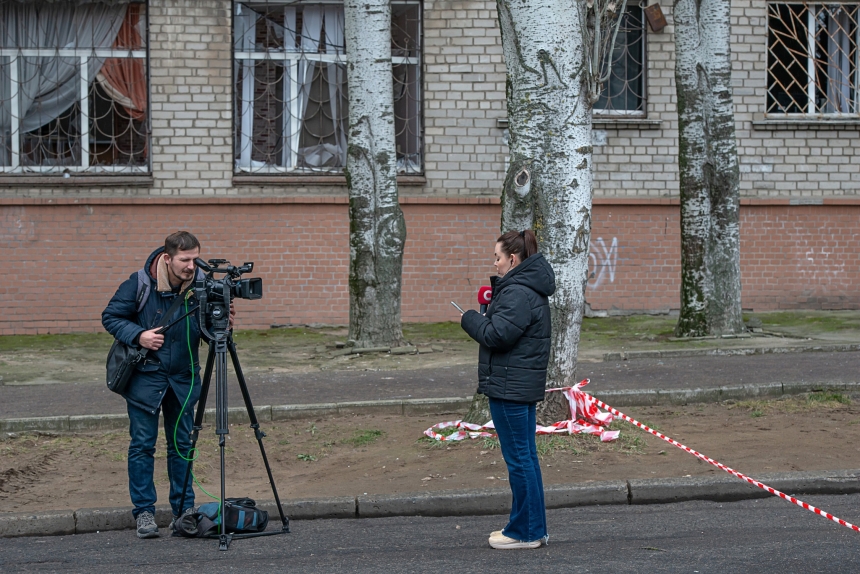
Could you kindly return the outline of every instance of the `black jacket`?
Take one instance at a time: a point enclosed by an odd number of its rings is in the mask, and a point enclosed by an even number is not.
[[[473,310],[466,311],[461,319],[461,327],[480,344],[478,377],[479,381],[478,392],[493,398],[525,403],[537,402],[544,398],[551,337],[551,319],[548,297],[555,292],[555,274],[543,255],[539,253],[526,259],[498,280],[485,316]]]
[[[201,380],[198,353],[201,336],[196,312],[164,332],[164,345],[157,351],[149,351],[146,360],[139,363],[123,394],[127,401],[151,413],[156,413],[169,385],[182,403],[188,397],[188,409],[199,400]],[[177,295],[173,292],[158,292],[157,279],[151,272],[155,258],[163,253],[163,247],[155,250],[147,259],[144,268],[149,273],[152,286],[147,300],[140,313],[136,313],[137,283],[137,272],[133,273],[128,280],[122,283],[102,314],[102,323],[106,330],[117,339],[129,345],[135,344],[138,336],[144,331],[152,328],[160,322]],[[186,302],[189,311],[198,304],[196,298],[192,297]],[[185,312],[184,304],[173,314],[174,318]],[[192,364],[194,368],[194,379],[191,374]]]

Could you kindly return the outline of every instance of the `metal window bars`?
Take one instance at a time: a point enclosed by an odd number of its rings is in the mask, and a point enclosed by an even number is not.
[[[12,0],[0,0],[0,173],[15,174],[29,173],[43,174],[77,172],[118,173],[148,172],[148,107],[146,32],[146,8],[144,3],[23,3]]]
[[[594,116],[644,116],[646,99],[646,42],[644,12],[639,2],[628,2],[627,8],[622,18],[611,54],[610,76],[603,86],[598,100],[594,105],[593,112]],[[606,69],[603,62],[599,69]]]
[[[343,6],[339,3],[304,2],[269,0],[260,2],[236,2],[234,10],[234,83],[235,87],[234,154],[236,172],[260,174],[307,173],[340,173],[345,165],[348,112],[348,92],[343,27]],[[421,80],[421,3],[416,0],[392,2],[392,64],[398,173],[418,173],[422,171]]]
[[[776,115],[856,115],[860,112],[860,68],[858,60],[858,46],[860,42],[860,27],[857,22],[860,15],[860,1],[847,2],[768,2],[767,114]]]

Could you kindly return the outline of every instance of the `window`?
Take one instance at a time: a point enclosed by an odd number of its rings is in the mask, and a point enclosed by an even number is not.
[[[144,3],[119,0],[112,2],[22,2],[18,0],[0,0],[0,173],[52,173],[75,172],[128,173],[148,171],[148,105],[146,37],[146,8]]]
[[[234,4],[234,58],[235,105],[234,145],[236,173],[273,174],[289,173],[296,174],[340,173],[346,162],[346,131],[348,120],[348,93],[344,39],[344,14],[342,4],[270,0],[266,2],[243,2]],[[421,6],[417,0],[392,1],[392,64],[398,173],[412,174],[422,172],[420,44]]]
[[[817,115],[858,114],[860,110],[858,55],[860,32],[858,28],[859,2],[770,2],[768,6],[768,86],[766,110],[770,114],[792,114]]]
[[[600,98],[594,105],[594,114],[601,116],[645,116],[645,78],[646,74],[645,58],[646,50],[643,8],[634,2],[628,2],[627,9],[620,24],[615,41],[609,79],[604,83]]]

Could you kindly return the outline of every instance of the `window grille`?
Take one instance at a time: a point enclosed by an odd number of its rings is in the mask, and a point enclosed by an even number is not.
[[[121,173],[148,172],[148,103],[146,34],[147,16],[145,3],[119,0],[115,2],[56,2],[0,0],[0,173],[38,173],[44,174],[74,172]]]
[[[836,115],[850,114],[857,115],[860,110],[858,51],[860,43],[860,28],[857,23],[860,12],[860,2],[769,2],[768,7],[768,88],[766,109],[769,114]]]
[[[603,85],[599,100],[594,104],[594,114],[598,116],[645,116],[645,90],[646,68],[645,61],[646,47],[645,24],[643,8],[630,0],[620,25],[612,54],[612,61],[609,80]],[[601,65],[601,70],[605,70],[605,65]]]
[[[344,39],[344,14],[342,4],[270,0],[263,2],[237,2],[234,14],[234,71],[235,93],[234,156],[236,173],[273,174],[320,174],[341,172],[346,162],[346,137],[348,118],[348,93]],[[421,128],[421,4],[417,0],[392,1],[392,64],[397,162],[398,173],[419,173],[423,170]]]

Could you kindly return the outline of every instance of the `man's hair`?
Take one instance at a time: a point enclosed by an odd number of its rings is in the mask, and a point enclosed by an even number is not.
[[[191,233],[187,231],[178,231],[166,237],[164,248],[168,256],[173,257],[180,251],[187,251],[200,248],[200,243],[196,237]]]

